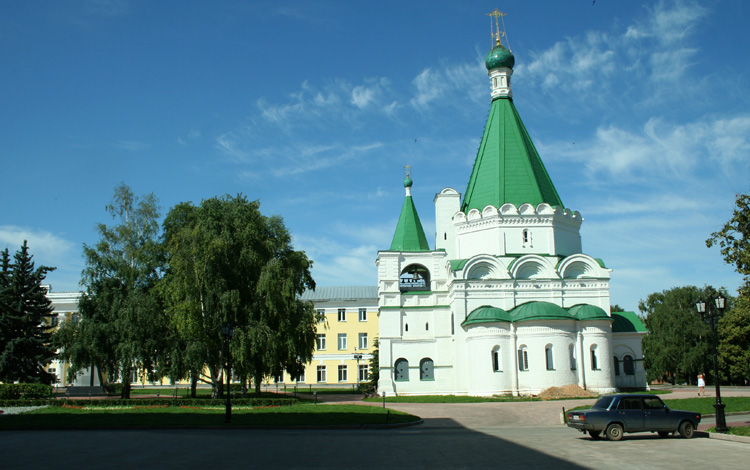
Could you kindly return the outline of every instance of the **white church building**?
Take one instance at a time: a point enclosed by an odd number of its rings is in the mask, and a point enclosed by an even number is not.
[[[491,83],[491,108],[466,191],[463,195],[449,187],[434,196],[436,224],[435,250],[430,248],[411,195],[412,181],[407,174],[405,199],[390,249],[377,252],[380,366],[378,392],[393,395],[449,394],[483,396],[536,394],[549,387],[574,384],[598,393],[647,387],[640,339],[646,330],[634,312],[610,312],[610,271],[601,260],[583,252],[580,233],[581,213],[565,208],[512,100],[511,79],[515,58],[495,34],[496,44],[485,59]]]

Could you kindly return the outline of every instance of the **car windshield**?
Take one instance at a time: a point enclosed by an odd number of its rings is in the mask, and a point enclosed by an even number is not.
[[[608,409],[613,399],[613,397],[609,396],[606,396],[599,398],[596,402],[592,407],[593,408],[604,409]]]

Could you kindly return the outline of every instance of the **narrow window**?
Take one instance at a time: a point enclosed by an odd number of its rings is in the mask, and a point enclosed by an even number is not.
[[[529,370],[528,355],[527,350],[525,346],[524,346],[518,350],[518,366],[520,371],[525,371]]]
[[[366,333],[359,333],[359,349],[363,350],[368,348],[368,334]]]
[[[326,366],[324,365],[318,365],[317,368],[317,382],[326,382]]]
[[[454,315],[452,312],[451,317],[451,335],[454,335],[455,333],[454,319]]]
[[[573,344],[572,343],[569,347],[569,351],[570,367],[571,370],[576,370],[577,368],[577,363],[575,353],[575,348]]]
[[[346,309],[342,308],[338,309],[338,321],[341,322],[345,322],[346,320]]]
[[[614,356],[614,372],[616,376],[619,376],[620,374],[620,361],[618,357],[616,356]]]
[[[408,332],[408,323],[406,323],[405,326],[405,331]]]
[[[341,350],[346,350],[347,348],[347,337],[346,333],[339,333],[338,336],[338,349]]]
[[[429,331],[429,325],[428,321],[425,325],[425,330],[428,331]]]
[[[395,363],[394,367],[395,381],[408,381],[409,377],[408,376],[408,361],[403,358],[399,358]]]
[[[425,381],[430,381],[434,380],[434,365],[433,361],[429,358],[425,358],[420,361],[420,380]]]
[[[346,365],[339,365],[338,368],[338,381],[341,382],[346,382],[348,379],[348,370]]]
[[[326,335],[324,334],[316,334],[316,346],[317,350],[325,350],[326,348]]]
[[[360,308],[359,311],[359,321],[362,322],[367,321],[367,312],[366,308]]]
[[[550,344],[545,347],[546,369],[549,370],[554,370],[553,353],[553,349],[551,344]]]
[[[492,367],[494,372],[498,372],[502,370],[501,367],[500,349],[499,346],[495,346],[497,347],[493,348],[491,356],[492,360]]]
[[[623,370],[625,375],[634,375],[634,361],[632,356],[628,355],[626,355],[623,359]]]
[[[590,352],[591,358],[591,370],[598,370],[598,362],[596,350],[596,345],[592,345]]]
[[[367,364],[360,364],[359,367],[359,381],[361,382],[369,380],[369,365]]]
[[[318,321],[319,322],[325,322],[326,318],[325,317],[325,310],[323,309],[317,309]]]

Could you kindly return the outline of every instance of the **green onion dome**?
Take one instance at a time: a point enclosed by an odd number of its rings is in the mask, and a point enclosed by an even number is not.
[[[513,68],[515,61],[514,54],[500,44],[497,44],[487,55],[485,61],[486,69],[491,70],[497,68]]]
[[[413,183],[413,182],[410,177],[407,176],[403,183],[404,187],[408,188],[412,187]]]

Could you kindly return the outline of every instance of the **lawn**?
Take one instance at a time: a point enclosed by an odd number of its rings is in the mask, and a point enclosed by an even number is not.
[[[18,415],[4,416],[0,418],[0,429],[102,429],[128,427],[144,428],[173,427],[181,428],[206,427],[225,428],[255,426],[353,426],[403,423],[417,421],[419,417],[396,411],[366,405],[322,405],[300,404],[295,406],[254,408],[233,407],[231,424],[224,424],[225,407],[165,407],[157,406],[69,408],[65,407],[48,407]]]

